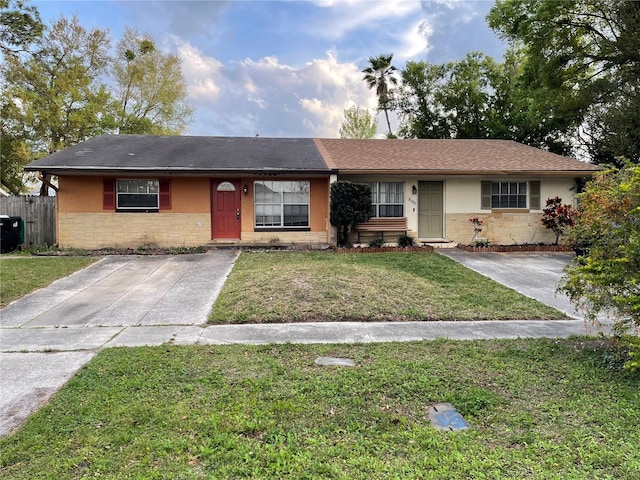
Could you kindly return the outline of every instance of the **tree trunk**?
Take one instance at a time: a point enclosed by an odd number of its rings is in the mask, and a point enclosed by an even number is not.
[[[42,175],[42,183],[40,189],[40,196],[46,197],[49,196],[49,182],[52,176],[48,175]]]
[[[383,110],[384,110],[386,120],[388,127],[389,135],[392,135],[392,132],[389,119],[387,107],[385,106]]]

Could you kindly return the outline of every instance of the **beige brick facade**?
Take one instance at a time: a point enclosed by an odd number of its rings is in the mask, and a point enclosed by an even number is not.
[[[106,213],[63,213],[59,215],[58,245],[63,248],[97,249],[102,248],[135,248],[145,245],[155,245],[161,247],[193,247],[217,243],[211,239],[211,214],[165,213]],[[329,241],[328,232],[291,231],[287,232],[261,232],[242,232],[240,241],[221,239],[220,243],[255,244],[271,244],[326,245]]]
[[[482,230],[478,236],[489,240],[492,244],[509,245],[518,244],[553,243],[556,236],[550,231],[544,228],[541,223],[542,212],[498,212],[458,214],[446,214],[446,238],[462,244],[470,244],[474,235],[474,227],[469,218],[477,217],[483,221]]]
[[[255,231],[257,232],[242,232],[242,238],[241,243],[256,244],[276,244],[280,243],[285,244],[308,245],[321,245],[329,243],[329,239],[328,232],[316,232],[304,231],[298,232],[294,231],[266,232]]]
[[[126,213],[102,212],[100,213],[59,213],[58,220],[58,245],[63,248],[73,248],[92,249],[109,247],[118,248],[136,248],[143,245],[153,244],[161,247],[200,246],[204,245],[211,240],[211,216],[207,213]]]

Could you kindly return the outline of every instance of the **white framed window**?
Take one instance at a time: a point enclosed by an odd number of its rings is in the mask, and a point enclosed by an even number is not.
[[[481,185],[481,209],[525,209],[540,210],[540,181],[483,181]]]
[[[254,186],[254,200],[255,228],[289,228],[296,229],[309,228],[310,188],[310,182],[306,181],[255,181]]]
[[[147,179],[120,179],[116,181],[116,210],[158,210],[160,202],[160,191],[159,180]]]
[[[404,217],[404,182],[368,182],[371,189],[372,201],[372,217]]]

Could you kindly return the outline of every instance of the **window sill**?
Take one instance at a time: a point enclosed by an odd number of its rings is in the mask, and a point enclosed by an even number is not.
[[[529,213],[530,209],[526,208],[522,209],[516,208],[492,208],[491,211],[493,213]]]
[[[254,227],[255,232],[279,232],[298,231],[296,232],[303,231],[311,231],[309,227]]]
[[[116,213],[158,213],[159,209],[155,208],[157,209],[115,209]]]

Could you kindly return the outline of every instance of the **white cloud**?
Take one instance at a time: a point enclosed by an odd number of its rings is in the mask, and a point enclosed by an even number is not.
[[[172,41],[176,46],[178,56],[182,62],[182,70],[187,82],[189,97],[194,101],[216,99],[220,94],[221,72],[223,64],[214,58],[203,55],[201,51],[187,42],[185,42],[176,37],[172,37]]]
[[[349,33],[362,28],[370,30],[375,30],[379,24],[392,22],[398,19],[406,19],[411,18],[420,10],[421,6],[419,0],[387,0],[383,1],[359,0],[341,0],[337,1],[325,0],[319,0],[314,2],[317,6],[329,9],[331,14],[327,20],[311,26],[315,33],[328,38],[339,39]]]
[[[244,136],[259,133],[263,136],[336,137],[343,117],[343,110],[353,105],[374,109],[376,105],[375,95],[367,89],[358,66],[352,63],[341,63],[334,51],[326,52],[324,57],[311,60],[300,67],[293,67],[282,62],[276,56],[267,56],[256,60],[249,58],[225,65],[186,42],[175,39],[177,52],[182,60],[183,72],[189,88],[189,95],[196,110],[196,120],[189,133],[207,135],[233,135]]]
[[[395,57],[397,60],[404,59],[410,59],[424,54],[429,50],[430,46],[429,38],[433,34],[434,30],[429,20],[422,20],[422,19],[413,23],[407,30],[405,34],[399,37],[399,46],[395,49],[396,53]]]

